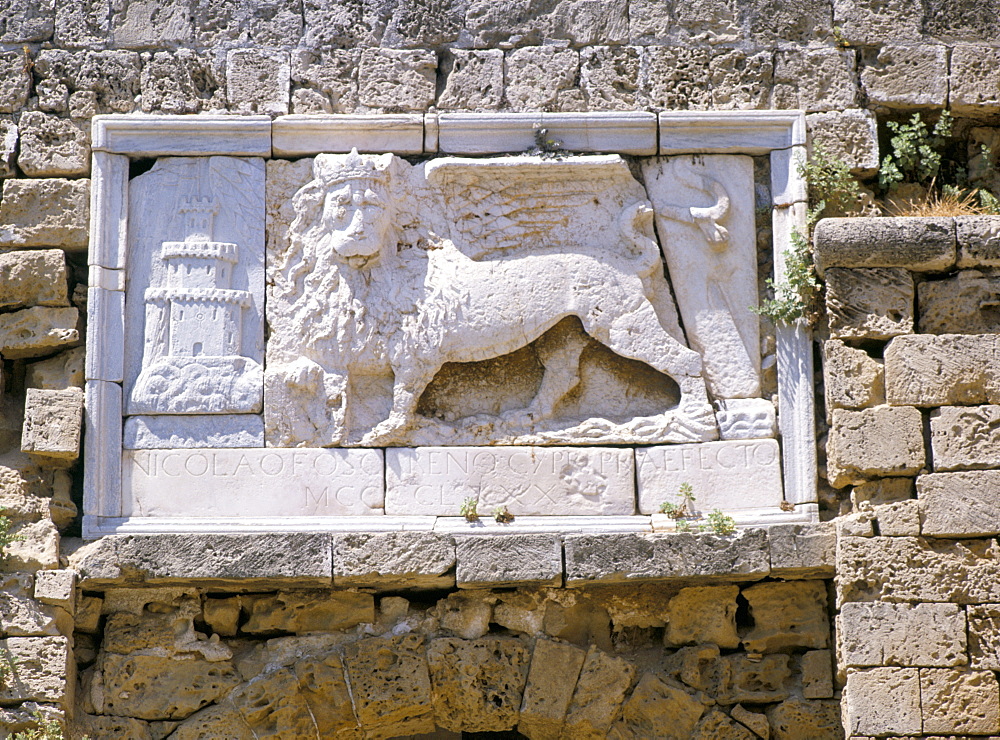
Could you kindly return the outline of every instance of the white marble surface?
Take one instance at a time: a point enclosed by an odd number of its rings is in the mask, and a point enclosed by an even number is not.
[[[120,516],[121,509],[122,388],[120,384],[98,380],[89,380],[85,382],[84,437],[84,513],[96,516]]]
[[[124,424],[123,445],[125,449],[227,448],[264,447],[264,429],[262,416],[256,415],[221,415],[156,415],[127,417]]]
[[[423,152],[424,142],[424,123],[420,114],[332,115],[292,115],[279,117],[272,123],[272,144],[274,157],[288,157],[310,155],[324,152],[345,153],[354,148],[361,152],[394,152],[398,154],[419,154]]]
[[[660,112],[659,117],[659,154],[706,153],[734,153],[758,155],[807,143],[804,112],[795,110],[783,111],[719,111],[705,112],[683,111]]]
[[[478,502],[478,514],[484,518],[490,517],[497,506],[506,506],[514,516],[544,515],[631,515],[635,510],[633,453],[626,448],[499,447],[481,448],[391,448],[386,451],[386,512],[390,515],[425,515],[458,516],[464,499],[472,498]]]
[[[695,497],[694,508],[705,514],[717,508],[729,513],[745,509],[777,508],[782,500],[781,462],[777,440],[757,440],[709,442],[698,445],[680,445],[637,448],[635,452],[639,511],[645,514],[654,514],[664,502],[683,505],[685,501],[677,494],[682,484],[690,484]]]
[[[271,156],[271,119],[267,116],[232,116],[224,115],[174,116],[113,115],[107,116],[99,115],[92,119],[92,151],[128,154],[135,157],[218,155],[266,157]]]
[[[383,512],[384,497],[383,456],[382,450],[312,449],[249,449],[176,450],[127,450],[122,453],[123,516],[254,517],[373,515]]]
[[[770,438],[777,437],[777,422],[774,404],[768,399],[723,399],[716,402],[716,414],[719,424],[720,440],[732,440]]]
[[[90,194],[91,206],[88,264],[116,270],[124,269],[126,257],[127,197],[129,168],[129,158],[122,154],[114,154],[94,150],[92,157],[91,184]]]
[[[123,357],[125,296],[124,292],[116,290],[108,290],[98,287],[89,287],[87,293],[88,326],[95,328],[87,334],[85,374],[86,380],[100,380],[120,383],[123,378]]]

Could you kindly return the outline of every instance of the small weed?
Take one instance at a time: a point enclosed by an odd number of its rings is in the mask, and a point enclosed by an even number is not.
[[[865,209],[866,196],[857,179],[851,174],[849,165],[838,157],[828,152],[821,143],[815,143],[812,148],[812,153],[807,161],[798,161],[798,174],[805,179],[808,185],[810,208],[810,227],[821,218],[825,217],[861,214]]]
[[[548,137],[548,129],[536,123],[533,128],[535,144],[527,153],[545,158],[560,158],[566,154],[563,148],[563,143],[556,139]]]
[[[5,516],[0,516],[0,559],[2,559],[5,550],[11,543],[23,540],[23,535],[17,534],[11,534],[10,531],[12,524],[11,520]]]
[[[979,189],[967,190],[948,185],[942,186],[940,193],[935,190],[932,183],[922,197],[912,200],[896,201],[887,208],[891,216],[946,217],[977,215],[993,215],[1000,214],[1000,201],[988,191]]]
[[[770,277],[766,282],[769,288],[773,291],[774,297],[763,300],[759,306],[751,306],[750,310],[775,322],[791,323],[803,317],[811,326],[820,315],[819,302],[821,285],[814,270],[811,250],[808,239],[799,229],[793,229],[791,236],[791,249],[784,251],[785,267],[785,280],[777,283]]]
[[[676,522],[676,532],[681,533],[688,533],[694,531],[688,519],[678,519]]]
[[[843,34],[843,29],[839,26],[834,26],[832,30],[832,35],[836,46],[843,48],[850,48],[850,43]]]
[[[59,722],[52,720],[47,720],[41,712],[35,712],[34,716],[38,724],[38,728],[16,733],[12,736],[12,740],[64,740],[64,736]],[[84,736],[79,740],[89,740],[89,736]]]
[[[670,502],[663,502],[660,506],[658,510],[660,514],[664,514],[673,519],[680,519],[685,516],[685,508],[681,505]]]
[[[700,526],[701,531],[710,531],[720,535],[728,535],[733,534],[736,530],[735,520],[718,509],[713,509],[706,517],[706,522]]]
[[[790,502],[786,500],[782,500],[778,507],[782,510],[786,512],[790,512],[795,510],[795,506]]]
[[[477,511],[478,503],[477,499],[469,497],[463,500],[460,510],[460,514],[468,521],[475,522],[479,520],[479,515]]]
[[[495,508],[493,512],[493,518],[499,523],[511,523],[514,519],[514,515],[510,513],[507,507],[502,505]]]
[[[883,191],[898,183],[909,182],[924,184],[933,182],[941,170],[943,150],[952,131],[953,120],[948,111],[944,111],[933,127],[929,128],[920,115],[915,113],[909,123],[888,122],[887,126],[893,134],[890,140],[891,152],[884,157],[879,174],[879,184]]]
[[[12,676],[16,671],[19,661],[8,649],[0,650],[0,686],[7,684],[8,676]]]

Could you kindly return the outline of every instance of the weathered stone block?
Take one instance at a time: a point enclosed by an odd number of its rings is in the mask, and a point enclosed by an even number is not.
[[[862,69],[861,76],[862,87],[871,102],[878,106],[897,109],[906,109],[920,107],[943,107],[947,104],[948,92],[948,49],[944,46],[921,44],[917,45],[888,45],[881,48],[873,62]]]
[[[858,411],[834,410],[832,414],[833,422],[828,442],[828,480],[833,487],[840,488],[853,483],[861,483],[867,478],[911,475],[920,471],[925,464],[922,416],[918,409],[910,407],[881,407]]]
[[[952,50],[949,81],[950,89],[949,102],[952,110],[959,114],[973,114],[981,115],[986,112],[1000,110],[1000,50],[990,46],[968,45],[958,45]]]
[[[20,118],[20,151],[17,164],[28,177],[72,176],[88,174],[90,169],[90,143],[89,126],[40,112],[26,112]]]
[[[831,523],[817,523],[815,524],[793,524],[773,525],[768,528],[771,556],[771,573],[774,577],[783,579],[816,578],[831,578],[834,572],[836,549],[836,535],[835,526]]]
[[[740,589],[734,585],[693,587],[683,589],[669,601],[666,611],[666,629],[664,635],[664,645],[675,646],[712,643],[724,648],[737,648],[740,641],[736,631],[736,597]]]
[[[1000,670],[1000,604],[985,604],[967,607],[968,633],[968,645],[969,663],[972,669],[995,670]]]
[[[200,710],[178,724],[171,736],[177,740],[200,740],[207,737],[223,736],[232,740],[256,740],[256,736],[247,724],[242,714],[228,697],[218,703]],[[135,737],[142,739],[141,735]]]
[[[854,52],[828,48],[805,48],[777,52],[774,79],[774,108],[804,109],[810,112],[857,108],[858,94],[856,79],[856,64]]]
[[[74,3],[58,3],[55,9],[55,45],[62,48],[78,48],[103,44],[108,37],[109,27],[109,0],[82,0]]]
[[[529,737],[548,738],[558,738],[575,689],[577,680],[587,655],[586,651],[569,644],[540,639],[535,642],[523,696],[519,719],[518,730]]]
[[[362,586],[387,588],[405,585],[411,588],[446,588],[454,585],[455,545],[453,537],[425,532],[393,532],[381,534],[343,534],[334,536],[333,551],[334,564],[333,568],[334,580],[338,586]]]
[[[732,720],[723,712],[717,709],[709,709],[699,721],[690,737],[694,740],[754,740],[757,736],[741,724]]]
[[[12,120],[6,120],[0,119],[0,178],[4,178],[16,176],[15,162],[18,143],[18,129]]]
[[[0,112],[17,112],[24,106],[27,101],[31,83],[31,72],[30,57],[26,57],[24,53],[15,51],[0,52]]]
[[[990,536],[1000,534],[1000,471],[984,470],[952,473],[937,473],[920,476],[917,480],[917,493],[922,505],[922,533],[929,536],[948,537],[971,537]]]
[[[753,0],[738,6],[744,17],[748,17],[751,39],[761,45],[768,46],[783,41],[806,43],[824,39],[830,34],[833,26],[832,4],[823,0],[806,0],[791,6],[778,0]]]
[[[637,105],[641,56],[641,48],[628,46],[622,47],[598,46],[581,50],[580,61],[581,86],[588,110],[634,110]]]
[[[45,390],[29,388],[26,393],[24,422],[21,445],[22,451],[55,461],[69,462],[76,459],[79,454],[83,417],[83,390],[76,388],[61,390]]]
[[[659,44],[677,34],[683,34],[713,43],[732,42],[739,40],[742,34],[742,20],[739,16],[738,8],[725,0],[708,0],[698,3],[691,3],[675,6],[672,13],[664,12],[664,5],[658,0],[632,0],[629,4],[630,35],[633,41],[645,44]]]
[[[14,573],[0,577],[0,636],[43,636],[60,634],[59,627],[56,622],[54,610],[45,608],[32,598],[32,586],[35,579],[30,573]]]
[[[826,287],[826,302],[831,336],[835,338],[876,339],[887,339],[902,334],[913,333],[914,286],[911,272],[902,268],[830,268],[825,271]]]
[[[291,53],[292,112],[296,114],[321,113],[350,113],[356,111],[358,104],[358,66],[361,53],[357,50],[337,49],[328,50],[295,49]]]
[[[959,733],[973,735],[988,735],[1000,732],[1000,687],[994,673],[987,671],[981,671],[937,669],[921,669],[920,674],[920,686],[923,721],[923,732],[928,733]]]
[[[3,184],[3,194],[0,203],[0,247],[60,246],[70,250],[86,248],[88,241],[89,209],[89,180],[69,180],[52,178],[35,180],[25,179],[4,179]]]
[[[38,54],[33,71],[40,78],[35,87],[39,100],[39,109],[60,113],[70,111],[75,117],[86,118],[96,113],[126,113],[134,110],[140,90],[141,59],[139,53],[122,50],[84,51],[44,50]]]
[[[623,0],[612,0],[593,6],[585,0],[563,0],[559,2],[525,6],[517,2],[486,0],[471,0],[465,15],[465,25],[476,47],[487,47],[532,44],[540,44],[549,39],[562,40],[572,46],[591,46],[601,43],[622,44],[628,38],[628,4]]]
[[[734,49],[713,54],[709,62],[709,69],[711,93],[711,108],[719,110],[742,110],[765,109],[771,107],[774,69],[773,56],[769,51],[750,54],[741,50]]]
[[[326,630],[334,631],[347,629],[360,624],[370,624],[375,622],[374,600],[371,594],[348,591],[308,591],[304,592],[282,592],[275,596],[255,598],[247,605],[248,619],[241,629],[245,634],[266,633],[278,631],[299,633]],[[244,597],[245,603],[252,597]]]
[[[863,502],[870,502],[873,506],[888,503],[914,498],[914,478],[883,478],[863,483],[852,488],[851,501],[856,506]]]
[[[359,726],[355,714],[350,689],[347,683],[344,664],[340,656],[334,653],[328,653],[319,657],[306,657],[295,662],[293,669],[299,681],[298,689],[308,706],[316,725],[319,738],[337,737],[339,732],[348,737]]]
[[[85,380],[85,347],[77,347],[60,353],[51,358],[35,362],[27,365],[25,371],[25,385],[29,388],[37,388],[53,390],[61,390],[73,387],[83,388]]]
[[[437,58],[433,52],[424,50],[365,49],[361,55],[359,70],[359,99],[362,105],[385,112],[425,111],[435,100]]]
[[[0,641],[0,654],[13,665],[13,669],[0,686],[0,702],[6,704],[33,701],[65,705],[70,696],[70,682],[75,673],[67,638],[63,636],[42,637],[12,637]]]
[[[918,287],[919,325],[920,331],[932,334],[983,334],[1000,332],[1000,277],[984,275],[974,270],[965,270],[945,279],[922,282]]]
[[[998,467],[1000,463],[1000,405],[985,405],[974,407],[963,407],[947,406],[932,411],[930,420],[932,457],[935,470],[940,471]]]
[[[834,694],[833,671],[833,655],[831,650],[812,650],[803,654],[801,660],[801,666],[803,690],[803,696],[807,699],[815,699],[832,698]]]
[[[500,49],[477,50],[451,49],[445,59],[442,69],[444,80],[444,88],[438,98],[438,107],[444,110],[464,110],[471,111],[494,110],[500,107],[504,92],[503,69],[503,53]]]
[[[909,500],[880,505],[875,508],[879,534],[883,536],[916,536],[920,534],[921,510],[921,504],[915,500]]]
[[[837,408],[858,409],[880,405],[885,402],[884,367],[882,362],[871,357],[864,350],[851,347],[838,340],[829,340],[823,343],[824,382],[826,405],[828,413]]]
[[[249,41],[258,46],[293,46],[298,44],[303,31],[302,5],[294,0],[275,0],[264,3],[221,2],[217,3],[194,4],[192,15],[195,39],[203,46],[221,46],[227,43]]]
[[[915,271],[943,271],[954,265],[956,257],[956,241],[954,220],[949,218],[894,217],[890,218],[848,218],[824,219],[817,224],[814,236],[817,264],[821,271],[831,267],[902,267]]]
[[[11,533],[21,538],[4,548],[4,564],[9,571],[34,571],[59,567],[59,533],[54,523],[46,518],[37,521],[29,522],[12,529]]]
[[[658,737],[669,738],[691,738],[702,737],[695,731],[700,719],[706,710],[705,706],[694,697],[682,689],[672,686],[648,671],[641,678],[622,708],[622,718],[612,729],[609,737],[631,739]],[[719,734],[710,737],[727,737]]]
[[[47,250],[19,250],[0,254],[0,308],[8,309],[26,307],[35,305],[55,307],[69,305],[68,294],[68,274],[65,256],[61,249]]]
[[[886,396],[889,404],[933,407],[954,404],[968,405],[1000,400],[1000,378],[995,368],[998,348],[996,335],[967,336],[945,334],[937,336],[921,335],[898,337],[890,342],[885,351]]]
[[[809,701],[794,697],[788,699],[777,705],[767,708],[766,717],[769,722],[773,740],[798,740],[805,737],[821,738],[825,740],[838,740],[844,737],[844,730],[841,724],[841,709],[839,701]]]
[[[163,7],[153,0],[113,0],[110,19],[111,31],[111,39],[116,47],[136,49],[177,44],[189,41],[192,37],[192,26],[189,3],[184,3]]]
[[[67,569],[39,571],[35,576],[34,593],[35,599],[43,603],[62,607],[72,614],[74,610],[75,600],[76,571]]]
[[[231,104],[239,112],[283,115],[289,113],[290,73],[290,61],[288,52],[275,50],[249,49],[233,49],[226,54],[226,81],[227,97]]]
[[[147,112],[160,112],[168,114],[185,114],[226,108],[226,80],[223,60],[208,53],[200,53],[187,49],[179,49],[173,52],[157,52],[145,55],[140,81],[142,96],[142,111]]]
[[[592,581],[621,582],[643,579],[682,580],[697,578],[735,580],[755,580],[768,574],[770,569],[768,540],[765,530],[746,529],[733,536],[722,536],[711,534],[668,534],[664,535],[630,534],[571,535],[563,538],[567,584],[578,585]]]
[[[457,560],[456,582],[459,587],[470,588],[485,587],[494,588],[514,586],[537,585],[561,586],[562,582],[562,545],[558,535],[525,534],[519,535],[462,536],[455,539],[455,556]]]
[[[877,134],[877,120],[872,112],[861,109],[820,113],[813,113],[806,116],[809,144],[812,152],[820,149],[829,157],[838,159],[844,162],[855,175],[866,176],[873,174],[879,167],[879,148]]]
[[[728,705],[739,703],[761,704],[781,701],[789,697],[788,685],[792,674],[789,655],[783,654],[766,655],[761,658],[755,656],[752,660],[745,654],[738,653],[729,655],[721,656],[705,677],[708,681],[707,685],[703,684],[711,695],[721,704]]]
[[[955,218],[958,249],[958,267],[996,266],[1000,265],[1000,216],[964,216]]]
[[[413,634],[396,637],[367,639],[348,646],[345,651],[345,660],[355,702],[355,708],[360,723],[370,733],[376,732],[383,737],[433,732],[435,726],[433,711],[431,685],[422,636]]]
[[[851,667],[888,666],[914,667],[927,666],[944,667],[966,665],[966,614],[958,605],[926,603],[919,604],[869,603],[843,603],[838,620],[838,631],[840,642],[840,658],[843,665]]]
[[[203,619],[213,633],[226,637],[231,637],[236,635],[240,618],[241,604],[239,596],[229,598],[206,598],[203,605]]]
[[[892,733],[920,734],[922,727],[920,697],[920,681],[918,668],[873,668],[851,673],[847,676],[845,718],[848,726],[844,729],[851,735],[882,735]]]
[[[641,97],[653,108],[672,110],[707,110],[711,104],[711,92],[709,64],[710,52],[704,48],[681,46],[652,46],[644,48],[640,84]]]
[[[427,657],[431,681],[434,710],[438,726],[453,732],[499,732],[511,730],[517,725],[531,654],[526,644],[517,638],[503,637],[486,637],[470,641],[457,638],[444,638],[433,640],[428,644]]]
[[[921,38],[921,23],[923,8],[920,0],[833,0],[834,22],[840,28],[843,38],[852,45],[879,45],[886,42],[911,40],[916,41]]]
[[[583,92],[577,87],[580,63],[579,53],[574,49],[563,49],[553,46],[522,47],[508,52],[504,61],[505,93],[506,106],[515,111],[569,111],[582,110],[584,106]]]
[[[790,647],[825,648],[829,645],[829,622],[826,611],[826,585],[820,581],[799,581],[766,583],[757,584],[744,589],[742,593],[749,603],[754,626],[743,638],[742,642],[745,649],[751,652],[764,653],[780,651]]]
[[[562,737],[597,738],[605,737],[617,715],[634,678],[635,668],[624,659],[611,656],[592,646],[587,653],[565,720]]]
[[[51,38],[54,27],[54,0],[34,0],[27,2],[20,0],[4,0],[0,14],[0,43],[9,44],[46,41]]]
[[[255,738],[267,738],[292,737],[296,738],[317,737],[317,727],[308,704],[300,691],[298,677],[287,667],[257,675],[232,693],[229,698],[238,710]]]
[[[5,314],[0,314],[0,354],[7,359],[21,359],[47,355],[60,348],[79,343],[80,336],[78,330],[79,314],[77,308],[58,308],[37,306]]]
[[[924,13],[922,27],[923,32],[944,39],[971,39],[994,38],[1000,35],[1000,5],[994,0],[984,0],[974,3],[953,3],[946,0],[925,0],[924,5]]]

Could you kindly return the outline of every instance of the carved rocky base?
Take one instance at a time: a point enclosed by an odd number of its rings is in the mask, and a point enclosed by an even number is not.
[[[127,410],[129,414],[212,414],[259,413],[262,405],[263,370],[257,362],[242,356],[227,356],[219,357],[199,356],[195,357],[169,357],[153,363],[141,372],[132,391]]]

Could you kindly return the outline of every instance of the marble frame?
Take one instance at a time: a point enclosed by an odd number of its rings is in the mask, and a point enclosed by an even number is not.
[[[122,384],[124,282],[129,160],[164,156],[207,156],[218,155],[286,158],[356,149],[366,153],[441,154],[493,154],[524,151],[534,142],[534,125],[541,124],[570,151],[637,155],[708,154],[770,155],[775,279],[780,281],[785,271],[784,257],[795,229],[806,229],[807,187],[797,168],[806,151],[805,117],[802,111],[523,113],[464,113],[377,115],[257,116],[168,116],[108,115],[94,117],[90,239],[89,334],[86,371],[86,419],[83,535],[87,540],[114,533],[304,531],[469,530],[464,521],[449,517],[352,516],[319,521],[307,517],[249,518],[237,522],[178,517],[122,518]],[[740,524],[804,523],[818,520],[812,337],[809,328],[801,322],[776,327],[780,432],[785,499],[795,510],[740,517]],[[628,517],[536,517],[550,522],[519,520],[515,527],[563,532],[654,531],[658,517],[637,515]]]

